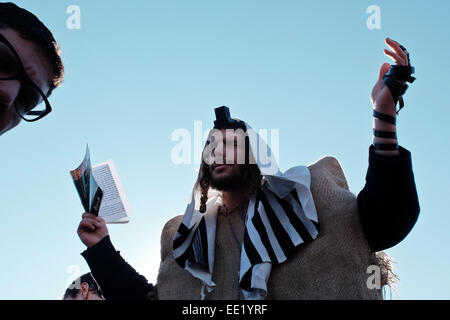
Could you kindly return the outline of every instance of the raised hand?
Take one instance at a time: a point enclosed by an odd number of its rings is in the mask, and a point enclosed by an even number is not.
[[[371,100],[374,108],[378,111],[389,115],[396,116],[396,104],[388,87],[383,83],[383,77],[390,67],[390,63],[384,63],[380,69],[378,78],[376,83],[372,91],[371,96]],[[407,66],[409,63],[408,56],[408,52],[403,50],[398,42],[393,40],[389,38],[386,38],[385,43],[389,46],[392,51],[384,49],[384,54],[391,58],[395,63],[395,65],[403,66]]]
[[[96,244],[106,236],[109,234],[105,221],[101,218],[95,215],[89,213],[85,213],[82,215],[82,219],[78,227],[77,232],[82,242],[88,247],[90,247]]]

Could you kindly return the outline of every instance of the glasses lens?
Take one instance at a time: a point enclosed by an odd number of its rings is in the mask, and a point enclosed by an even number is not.
[[[28,81],[23,81],[21,84],[20,90],[17,97],[15,101],[15,105],[17,109],[21,116],[28,120],[33,120],[43,115],[47,109],[46,101],[45,100],[41,93],[33,84]]]
[[[0,80],[5,79],[7,79],[18,75],[19,71],[19,63],[16,57],[6,44],[0,42]]]

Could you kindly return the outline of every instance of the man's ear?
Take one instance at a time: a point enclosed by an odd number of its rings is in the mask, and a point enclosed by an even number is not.
[[[89,293],[89,287],[88,283],[84,282],[82,283],[81,284],[80,288],[81,296],[82,300],[87,300]]]

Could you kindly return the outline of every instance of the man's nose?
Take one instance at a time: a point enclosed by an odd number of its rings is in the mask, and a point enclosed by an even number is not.
[[[226,155],[225,145],[222,143],[217,143],[217,144],[212,151],[212,155],[214,159],[214,162],[221,164],[225,163]]]

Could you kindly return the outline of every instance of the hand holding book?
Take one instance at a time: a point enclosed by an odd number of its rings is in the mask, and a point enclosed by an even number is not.
[[[92,214],[88,213],[84,213],[82,216],[82,220],[79,225],[77,231],[78,235],[83,243],[88,247],[92,247],[99,242],[105,237],[109,235],[109,233],[105,221],[101,218]]]

